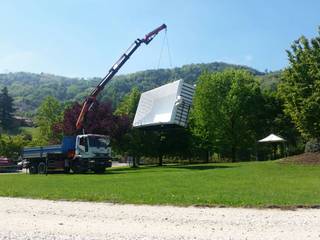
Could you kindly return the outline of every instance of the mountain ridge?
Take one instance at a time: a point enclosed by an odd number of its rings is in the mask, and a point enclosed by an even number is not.
[[[0,74],[0,88],[7,87],[10,95],[14,98],[14,100],[18,115],[28,115],[32,116],[45,97],[51,95],[63,102],[83,101],[93,88],[99,83],[102,78],[98,77],[86,78],[73,78],[47,73],[12,72]],[[194,84],[201,73],[204,71],[212,72],[219,71],[229,68],[245,69],[257,76],[265,76],[266,74],[247,66],[224,63],[225,62],[214,62],[210,63],[187,64],[180,67],[156,69],[152,69],[126,74],[117,75],[109,82],[99,97],[100,100],[111,100],[115,107],[122,97],[134,87],[138,87],[139,91],[146,91],[177,79],[183,79],[189,83]]]

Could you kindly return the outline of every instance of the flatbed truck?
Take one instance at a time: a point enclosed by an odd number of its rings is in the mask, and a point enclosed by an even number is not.
[[[22,152],[22,157],[25,166],[29,171],[30,174],[37,174],[35,173],[44,174],[53,171],[63,171],[67,173],[71,171],[74,173],[84,173],[90,171],[97,173],[104,173],[105,169],[112,166],[110,140],[107,136],[95,134],[85,134],[81,135],[64,137],[60,145],[55,145],[35,147],[25,147]]]

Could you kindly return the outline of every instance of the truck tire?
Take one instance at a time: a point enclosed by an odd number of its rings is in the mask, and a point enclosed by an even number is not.
[[[93,169],[94,173],[98,174],[102,174],[105,173],[105,167],[103,167],[99,166],[101,167],[96,167]]]
[[[85,169],[81,166],[79,162],[75,162],[71,168],[72,172],[78,174],[87,172],[87,169]]]
[[[38,169],[36,165],[34,164],[32,164],[29,168],[29,174],[37,174],[38,173]]]
[[[46,164],[44,162],[40,162],[38,165],[38,173],[41,174],[46,174],[47,170],[46,168]]]

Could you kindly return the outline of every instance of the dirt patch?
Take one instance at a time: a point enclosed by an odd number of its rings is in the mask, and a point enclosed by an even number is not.
[[[292,163],[297,164],[314,165],[320,165],[320,153],[303,153],[303,154],[292,156],[286,158],[280,161],[282,163]]]

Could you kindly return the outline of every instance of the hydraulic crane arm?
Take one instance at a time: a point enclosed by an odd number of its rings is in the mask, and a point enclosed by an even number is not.
[[[168,27],[164,24],[163,24],[157,28],[149,33],[147,34],[146,34],[144,38],[135,40],[134,42],[127,50],[110,69],[107,74],[101,81],[98,85],[91,93],[86,99],[83,104],[82,107],[81,111],[78,117],[76,125],[76,129],[78,130],[82,128],[84,119],[87,113],[92,106],[96,100],[96,98],[100,92],[104,89],[105,86],[114,76],[130,57],[137,49],[143,42],[147,45],[151,42],[156,35],[162,30],[167,28]]]

